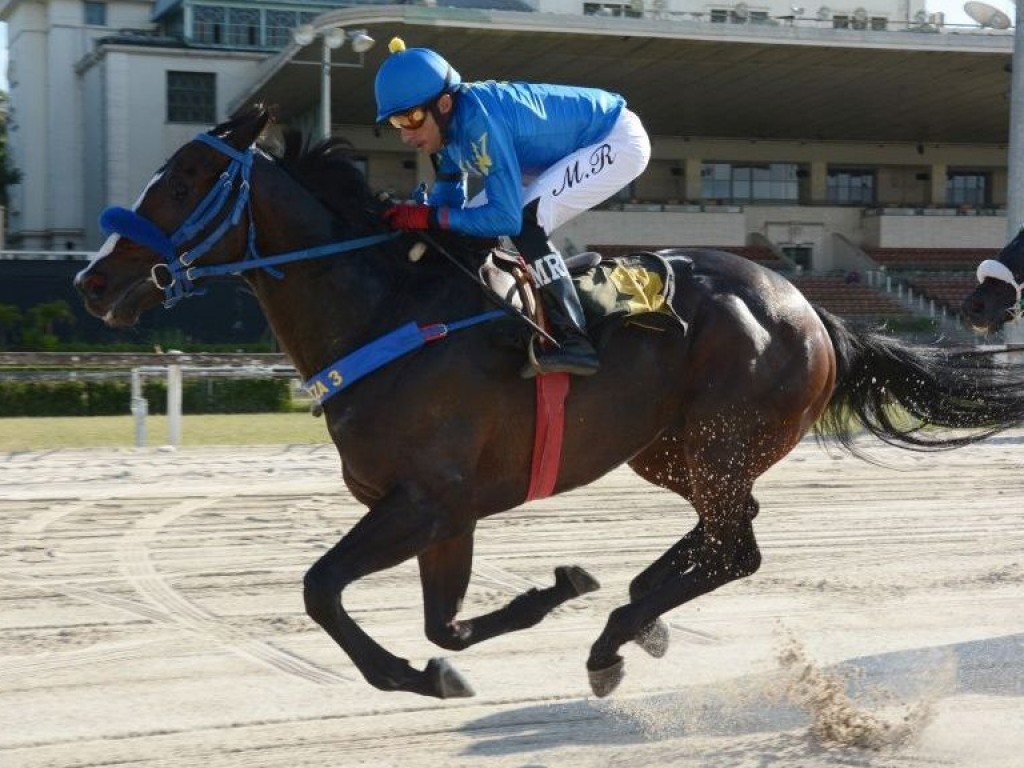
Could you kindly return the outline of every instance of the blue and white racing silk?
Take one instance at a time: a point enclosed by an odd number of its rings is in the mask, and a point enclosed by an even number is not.
[[[446,142],[438,154],[438,178],[429,195],[431,205],[448,207],[447,224],[451,229],[482,237],[519,234],[522,225],[523,179],[539,175],[580,149],[593,145],[605,138],[616,124],[625,106],[625,100],[619,95],[596,89],[554,85],[487,81],[465,84],[458,89],[456,106],[447,130]],[[479,205],[466,207],[466,174],[483,177],[486,201]]]

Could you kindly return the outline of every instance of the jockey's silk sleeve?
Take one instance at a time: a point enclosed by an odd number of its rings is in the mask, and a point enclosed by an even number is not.
[[[575,151],[604,137],[614,124],[625,104],[623,97],[600,90],[562,86],[487,81],[462,86],[440,157],[439,170],[445,174],[464,173],[482,177],[486,199],[481,205],[465,207],[465,185],[459,195],[452,190],[450,182],[438,181],[431,193],[430,204],[450,206],[449,227],[472,235],[486,237],[519,234],[522,223],[522,193],[525,176],[536,176]]]

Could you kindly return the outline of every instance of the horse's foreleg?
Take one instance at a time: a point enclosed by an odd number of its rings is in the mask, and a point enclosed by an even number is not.
[[[465,535],[439,543],[421,554],[419,560],[425,610],[425,631],[428,638],[437,645],[450,650],[460,650],[493,637],[533,626],[561,604],[573,598],[599,588],[599,582],[578,566],[555,568],[555,585],[542,589],[531,589],[515,598],[505,606],[482,616],[461,620],[455,620],[468,586],[472,556],[472,535]]]
[[[402,690],[441,698],[473,695],[472,690],[456,671],[442,660],[432,660],[424,671],[415,670],[407,661],[388,652],[365,633],[347,613],[342,603],[341,594],[345,587],[363,576],[394,566],[422,552],[440,539],[462,535],[452,529],[453,521],[442,510],[421,498],[416,503],[403,489],[396,489],[374,505],[350,531],[307,572],[304,581],[304,599],[307,612],[347,654],[369,683],[382,690]]]
[[[592,647],[587,663],[592,688],[597,695],[604,696],[613,691],[623,677],[623,666],[618,651],[623,644],[634,639],[643,642],[643,634],[650,631],[662,614],[734,580],[754,573],[760,565],[760,555],[753,532],[751,519],[741,512],[725,520],[704,518],[703,536],[698,544],[690,543],[683,548],[683,539],[647,570],[662,577],[653,590],[612,612],[602,633]],[[691,561],[683,571],[670,568],[673,550],[681,548],[691,550]]]

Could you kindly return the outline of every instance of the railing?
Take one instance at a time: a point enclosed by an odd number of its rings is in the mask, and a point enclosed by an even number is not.
[[[87,262],[91,260],[95,254],[94,252],[65,250],[61,251],[33,250],[0,250],[0,261],[78,261]]]
[[[0,355],[0,378],[23,381],[110,380],[130,378],[131,390],[129,409],[134,421],[135,446],[144,447],[147,442],[148,401],[143,395],[143,382],[146,377],[167,377],[167,395],[168,445],[176,447],[181,443],[183,378],[187,376],[197,378],[281,378],[295,381],[295,393],[301,392],[299,375],[281,355],[218,355],[213,357],[222,364],[204,365],[185,365],[175,362],[159,365],[139,363],[159,360],[190,359],[189,355],[138,355],[111,353],[105,361],[102,353],[67,354],[63,353],[7,353]],[[8,366],[38,365],[42,362],[50,366],[67,365],[65,369],[57,368],[19,371],[1,370]],[[232,359],[245,361],[240,364],[225,364]],[[266,362],[252,361],[252,357],[265,358]],[[84,365],[96,366],[81,370]],[[205,354],[193,356],[202,359]],[[126,363],[132,367],[125,371]]]
[[[191,366],[170,365],[166,366],[142,366],[131,369],[131,387],[130,410],[134,420],[135,446],[144,447],[147,441],[146,419],[148,415],[148,401],[143,395],[143,382],[145,377],[166,376],[167,384],[167,445],[176,447],[181,443],[182,420],[183,378],[187,376],[207,378],[284,378],[299,381],[296,369],[288,365],[266,367],[262,366]]]

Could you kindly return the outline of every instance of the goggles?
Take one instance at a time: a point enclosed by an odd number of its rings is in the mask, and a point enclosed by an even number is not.
[[[420,128],[425,122],[429,112],[425,106],[417,106],[405,112],[393,115],[388,118],[389,123],[397,129],[416,130]]]

